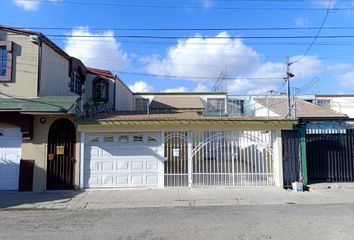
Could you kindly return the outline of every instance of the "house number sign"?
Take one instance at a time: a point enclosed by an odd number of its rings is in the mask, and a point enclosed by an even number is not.
[[[179,157],[180,155],[180,149],[173,149],[173,157]]]
[[[59,155],[64,155],[64,146],[57,146],[56,149],[56,154]]]

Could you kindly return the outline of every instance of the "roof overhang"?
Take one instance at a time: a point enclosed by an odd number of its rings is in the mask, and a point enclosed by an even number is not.
[[[121,125],[125,126],[130,125],[130,126],[134,125],[138,125],[142,126],[147,125],[216,125],[221,124],[226,125],[224,124],[231,125],[248,125],[265,124],[272,125],[295,124],[299,121],[291,119],[262,120],[224,120],[226,119],[217,120],[212,120],[78,120],[77,123],[79,125],[109,125],[114,126]]]

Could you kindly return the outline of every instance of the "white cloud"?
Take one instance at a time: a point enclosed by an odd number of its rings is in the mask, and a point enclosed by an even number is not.
[[[217,78],[223,70],[227,69],[229,74],[241,74],[249,71],[260,62],[260,57],[258,53],[251,48],[247,46],[239,39],[232,39],[227,32],[221,32],[214,38],[210,38],[206,37],[202,38],[190,38],[178,41],[177,45],[169,49],[166,57],[160,60],[156,55],[142,60],[147,64],[146,71],[153,74],[162,75],[189,76],[196,76],[210,78]],[[199,35],[195,35],[195,37],[202,37]]]
[[[170,88],[165,90],[164,92],[188,92],[189,91],[188,88],[187,88],[183,86],[182,87],[174,88]]]
[[[261,62],[261,55],[238,39],[232,39],[225,31],[215,36],[223,37],[218,39],[210,38],[191,38],[183,40],[179,40],[175,46],[169,49],[165,58],[159,60],[156,56],[149,57],[144,59],[147,64],[146,70],[153,74],[162,75],[187,76],[197,76],[203,78],[188,79],[192,81],[196,81],[200,84],[193,90],[198,91],[204,91],[208,89],[201,83],[210,82],[210,78],[217,78],[221,71],[225,70],[225,65],[229,76],[237,76],[228,80],[228,91],[232,94],[253,94],[264,93],[270,90],[278,90],[286,74],[285,62]],[[293,80],[314,77],[318,74],[326,70],[322,61],[316,56],[305,56],[300,61],[295,64],[291,65],[291,72],[296,75]],[[294,56],[290,58],[291,63],[297,60],[302,56]],[[182,86],[181,90],[188,90]],[[175,91],[178,89],[167,89]]]
[[[26,10],[30,11],[37,10],[40,4],[40,2],[34,1],[18,0],[13,0],[13,1],[17,6],[21,7]],[[48,0],[51,2],[59,2],[63,0],[61,0]]]
[[[354,86],[354,80],[353,75],[354,77],[354,71],[350,71],[348,72],[347,72],[343,74],[338,75],[336,78],[339,83],[343,86],[353,88]]]
[[[331,7],[329,8],[334,8],[337,3],[337,1],[335,0],[311,0],[309,1],[316,5],[327,8],[329,6]]]
[[[354,66],[352,64],[342,63],[337,63],[339,64],[335,64],[327,66],[327,70],[332,72],[336,72],[339,71],[337,72],[349,71],[354,70]]]
[[[302,27],[304,28],[309,27],[309,21],[307,17],[304,17],[300,16],[302,17],[297,17],[294,19],[295,23],[296,26],[298,27]]]
[[[325,68],[323,62],[316,56],[305,56],[305,57],[301,59],[298,63],[291,65],[291,70],[295,75],[295,77],[299,78],[303,78],[311,76],[314,76],[320,73],[325,70]],[[295,62],[302,57],[300,56],[294,56],[290,58],[290,62]]]
[[[206,92],[210,90],[204,85],[200,83],[194,88],[194,92]]]
[[[136,92],[150,92],[154,90],[154,88],[150,85],[143,81],[138,81],[133,84],[134,85],[129,85],[129,89],[130,87],[131,91]]]
[[[130,68],[130,61],[127,54],[122,50],[121,45],[114,37],[114,32],[109,30],[96,34],[90,32],[88,27],[79,27],[73,29],[65,43],[65,51],[70,55],[74,57],[78,58],[83,61],[86,66],[91,67],[101,68],[108,69],[114,71],[122,70],[126,70]]]
[[[203,7],[206,8],[211,8],[212,7],[214,3],[213,0],[202,0],[203,4]]]
[[[286,68],[284,63],[267,62],[259,65],[254,71],[250,72],[247,76],[249,78],[238,78],[229,81],[228,87],[228,91],[235,94],[264,94],[269,91],[273,90],[277,91],[284,79],[281,79],[286,76]],[[305,56],[302,60],[295,64],[291,66],[291,71],[295,76],[293,80],[300,78],[307,78],[313,77],[325,70],[323,64],[318,57],[314,56]],[[290,62],[299,59],[300,56],[295,56],[290,58]]]

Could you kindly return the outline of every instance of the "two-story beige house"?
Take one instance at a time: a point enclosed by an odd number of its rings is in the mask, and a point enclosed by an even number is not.
[[[73,189],[78,186],[79,170],[77,161],[79,152],[78,138],[76,133],[75,118],[84,114],[84,107],[90,104],[92,99],[96,99],[94,113],[106,111],[114,107],[115,91],[115,77],[111,73],[108,75],[98,69],[87,69],[81,61],[70,56],[54,43],[41,33],[8,27],[0,26],[0,190],[26,190],[41,191],[55,189]],[[100,92],[92,90],[100,88]],[[104,108],[100,109],[102,103]]]

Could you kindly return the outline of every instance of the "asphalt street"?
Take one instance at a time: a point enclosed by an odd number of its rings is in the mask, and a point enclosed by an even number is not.
[[[158,240],[167,239],[250,239],[254,240],[263,239],[277,239],[281,240],[292,239],[319,239],[324,240],[328,239],[339,240],[343,239],[354,240],[354,204],[348,204],[306,205],[296,204],[286,205],[255,205],[212,207],[173,207],[151,208],[80,210],[35,210],[13,209],[0,211],[0,239],[24,239],[28,240],[69,239],[135,240],[152,239]]]

